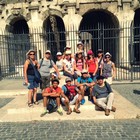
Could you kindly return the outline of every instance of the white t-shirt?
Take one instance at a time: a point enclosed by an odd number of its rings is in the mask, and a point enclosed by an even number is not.
[[[59,70],[63,68],[63,61],[65,60],[62,59],[58,61],[56,61],[56,65]]]
[[[66,59],[63,60],[64,65],[65,64],[68,71],[72,71],[73,70],[73,66],[75,62],[75,61],[72,57],[70,61],[69,61]]]

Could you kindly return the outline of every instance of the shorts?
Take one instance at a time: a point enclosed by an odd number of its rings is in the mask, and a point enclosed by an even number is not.
[[[70,101],[71,102],[68,104],[73,105],[75,104],[77,99],[78,99],[79,95],[78,93],[73,99],[74,100]],[[62,103],[64,104],[65,99],[63,98],[61,98]]]
[[[109,84],[111,85],[112,83],[112,77],[107,77],[109,78],[105,78],[104,81],[105,81]]]
[[[50,76],[42,76],[41,78],[40,89],[42,89],[42,90],[50,86]]]
[[[39,87],[39,85],[35,80],[35,76],[29,75],[27,75],[27,77],[29,84],[28,89],[33,89]]]

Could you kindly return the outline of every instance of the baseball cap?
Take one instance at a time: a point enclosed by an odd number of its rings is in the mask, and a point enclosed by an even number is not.
[[[62,55],[62,53],[61,52],[57,52],[58,53],[55,55],[59,56],[57,55]]]
[[[48,50],[44,53],[50,53],[51,54],[50,50]]]
[[[94,54],[92,50],[90,50],[86,53],[89,55],[93,55]]]
[[[72,81],[71,78],[70,79],[69,77],[65,79],[65,82]]]
[[[84,74],[82,73],[87,73],[89,72],[85,69],[83,69],[81,73]]]
[[[98,49],[97,52],[98,53],[103,53],[103,50],[102,49]]]
[[[71,54],[71,51],[68,50],[68,52],[67,50],[65,54]]]
[[[102,76],[97,76],[96,80],[97,79],[98,80],[102,79],[102,80],[106,77]]]

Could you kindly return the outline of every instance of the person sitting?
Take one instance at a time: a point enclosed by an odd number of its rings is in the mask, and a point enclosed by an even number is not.
[[[57,112],[61,115],[63,115],[63,113],[60,107],[60,95],[62,94],[62,90],[59,86],[58,88],[59,82],[59,80],[58,79],[54,79],[53,81],[52,79],[52,86],[49,87],[43,90],[45,91],[42,92],[43,100],[44,112],[39,116],[42,117],[46,114],[50,112],[47,110],[48,102],[50,97],[54,99],[56,99],[56,103],[58,108],[57,107]]]
[[[110,115],[110,111],[111,111],[115,112],[116,110],[116,108],[111,105],[113,105],[114,97],[114,93],[113,93],[111,88],[109,84],[106,82],[104,82],[104,77],[102,76],[98,76],[97,78],[97,82],[94,86],[92,92],[93,99],[94,103],[98,108],[99,106],[101,110],[102,108],[105,112],[105,115],[108,116]]]
[[[84,99],[85,92],[88,96],[90,101],[91,97],[91,92],[94,84],[95,84],[93,80],[88,76],[88,71],[84,69],[83,69],[81,73],[81,77],[78,77],[77,82],[77,86],[79,89],[82,95],[82,100],[83,98],[82,103],[83,101],[82,105],[83,104],[85,100]]]
[[[66,107],[68,111],[67,114],[68,115],[72,113],[72,108],[71,110],[70,105],[74,105],[75,103],[75,106],[73,110],[73,112],[80,113],[80,110],[78,110],[79,105],[82,98],[82,96],[79,92],[79,89],[75,86],[77,85],[72,85],[71,82],[72,82],[71,78],[66,78],[65,83],[66,81],[66,84],[62,86],[62,89],[66,97],[67,95],[67,98],[62,97],[61,100],[63,104],[65,104]]]

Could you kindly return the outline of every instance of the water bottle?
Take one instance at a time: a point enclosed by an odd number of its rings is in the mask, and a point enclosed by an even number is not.
[[[29,83],[24,82],[23,85],[27,87],[31,84]]]

